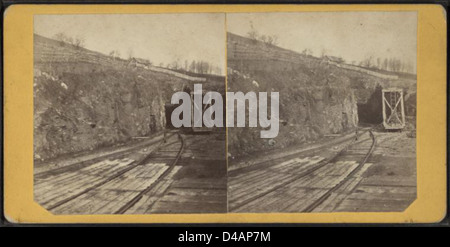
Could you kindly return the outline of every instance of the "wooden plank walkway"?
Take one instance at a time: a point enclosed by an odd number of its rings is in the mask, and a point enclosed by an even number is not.
[[[300,210],[304,201],[310,201],[326,192],[327,185],[331,186],[330,178],[334,179],[337,184],[339,181],[338,177],[345,177],[346,172],[343,165],[338,165],[339,169],[331,171],[327,165],[313,172],[298,179],[299,175],[305,174],[325,159],[323,157],[316,156],[312,157],[295,158],[273,166],[242,172],[229,177],[229,189],[228,193],[229,201],[229,210],[236,212],[277,212],[296,211]],[[285,185],[286,181],[292,181]],[[309,206],[305,204],[304,207]]]
[[[236,212],[301,212],[303,211],[331,189],[348,177],[348,176],[358,165],[355,161],[339,162],[335,163],[329,163],[315,171],[305,176],[295,180],[288,184],[279,188],[277,188],[268,194],[253,201],[238,209]],[[268,183],[261,186],[276,187],[277,183],[273,181],[269,181]],[[255,192],[247,189],[246,192],[254,193]],[[265,181],[267,178],[260,178]],[[283,177],[276,177],[278,178],[283,179]]]
[[[362,174],[363,174],[373,165],[370,163],[366,163],[361,169],[354,174],[350,176],[346,182],[339,188],[335,191],[331,193],[329,197],[324,200],[321,204],[314,208],[312,212],[331,212],[336,211],[336,207],[338,207],[342,201],[350,195],[359,184],[363,178]]]
[[[184,179],[178,180],[173,183],[167,193],[156,201],[152,208],[146,210],[147,213],[209,213],[226,212],[226,203],[227,199],[226,186],[226,178],[216,179],[206,178],[198,179],[186,178]]]
[[[415,178],[396,176],[391,178],[385,177],[372,176],[372,177],[362,179],[361,181],[348,196],[344,198],[340,204],[335,207],[335,211],[340,212],[368,212],[372,211],[383,212],[389,212],[404,211],[416,198],[416,183]]]
[[[46,207],[51,207],[55,202],[64,200],[85,190],[96,184],[106,180],[113,175],[118,173],[134,162],[132,159],[124,158],[125,159],[113,160],[107,160],[101,161],[84,168],[74,171],[48,176],[44,178],[35,178],[34,185],[34,190],[35,200],[43,206]]]
[[[117,213],[132,214],[175,213],[224,213],[227,209],[227,192],[226,163],[224,151],[225,139],[214,136],[201,135],[203,136],[185,136],[184,139],[189,145],[182,154],[178,162],[172,167],[181,147],[178,137],[170,139],[157,150],[151,151],[144,149],[135,151],[127,155],[128,158],[94,161],[81,167],[71,167],[65,170],[52,170],[35,177],[34,186],[35,201],[55,214],[113,214]]]
[[[86,193],[51,211],[56,214],[113,214],[141,192],[143,190],[152,184],[156,182],[163,172],[169,168],[165,163],[150,163],[138,166],[105,184]]]

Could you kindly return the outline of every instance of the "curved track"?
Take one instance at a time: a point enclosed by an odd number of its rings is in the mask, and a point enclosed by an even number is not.
[[[169,168],[167,169],[159,176],[157,181],[150,185],[145,189],[143,190],[137,195],[127,203],[114,213],[117,214],[122,214],[124,213],[132,207],[140,200],[142,199],[142,197],[153,189],[170,174],[173,170],[178,161],[179,160],[184,148],[184,140],[180,134],[178,132],[179,141],[180,139],[181,143],[179,150],[176,153],[176,155],[170,163]],[[162,153],[167,152],[173,152],[173,150],[166,148],[170,145],[165,145],[166,149],[161,149],[156,152]],[[148,156],[146,162],[148,162],[154,157],[160,158],[162,156],[155,155],[153,154]],[[163,159],[167,159],[166,157]],[[161,162],[160,160],[158,161]],[[167,160],[162,160],[165,161]]]
[[[35,180],[35,200],[54,213],[70,214],[75,213],[114,213],[119,214],[125,212],[137,202],[147,192],[156,186],[166,177],[171,174],[179,159],[184,148],[184,142],[182,137],[178,132],[177,135],[169,135],[166,142],[162,141],[155,147],[142,148],[127,154],[127,158],[117,159],[113,156],[104,158],[97,162],[76,170],[54,174],[50,171],[45,174],[41,174],[41,179]]]
[[[372,154],[375,148],[376,142],[375,136],[373,135],[372,130],[367,131],[369,132],[370,138],[372,142],[369,149],[362,160],[359,162],[358,166],[351,171],[345,178],[329,190],[305,209],[304,212],[311,212],[324,202],[325,200],[329,198],[331,194],[340,188],[345,184],[348,183],[349,179],[351,178],[364,167],[369,158]],[[347,146],[336,158],[345,158],[346,154],[351,150],[351,147],[360,144],[357,142],[350,145],[352,146]],[[349,155],[353,155],[352,151]]]
[[[376,142],[375,138],[371,130],[367,130],[360,135],[358,139],[356,138],[334,155],[328,158],[319,157],[319,156],[291,159],[272,166],[261,169],[257,169],[241,174],[233,175],[229,177],[230,188],[229,191],[229,210],[232,212],[310,212],[315,210],[328,199],[333,193],[349,183],[358,173],[360,173],[374,150]]]

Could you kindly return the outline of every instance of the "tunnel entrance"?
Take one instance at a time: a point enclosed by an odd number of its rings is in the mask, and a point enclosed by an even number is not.
[[[178,105],[169,104],[165,104],[165,113],[166,125],[166,129],[176,129],[173,125],[171,119],[171,117],[172,113],[177,106]]]
[[[365,104],[357,104],[359,122],[362,124],[380,124],[383,122],[382,109],[382,87],[379,85],[377,85],[374,91]]]

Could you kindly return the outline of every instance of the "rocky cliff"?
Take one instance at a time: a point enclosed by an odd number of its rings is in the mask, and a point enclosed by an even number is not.
[[[370,100],[377,87],[401,87],[415,93],[415,80],[405,79],[389,80],[358,71],[342,68],[330,63],[323,59],[298,53],[275,46],[228,33],[227,47],[228,65],[228,90],[234,92],[240,91],[245,92],[254,91],[279,92],[280,98],[280,133],[275,139],[260,139],[259,134],[260,128],[229,128],[228,133],[228,149],[231,156],[236,157],[264,150],[283,148],[295,144],[310,142],[329,134],[336,134],[353,130],[359,122],[358,106],[362,107],[373,104]],[[376,111],[381,111],[381,105],[376,105]],[[372,114],[382,114],[376,112]]]
[[[70,154],[130,141],[134,137],[149,136],[165,128],[165,104],[169,103],[173,92],[182,91],[183,87],[193,83],[184,79],[165,73],[157,72],[131,65],[125,60],[114,58],[89,50],[36,35],[34,35],[34,140],[35,158],[39,160],[50,158],[65,154]],[[214,82],[223,86],[224,80],[220,83]]]

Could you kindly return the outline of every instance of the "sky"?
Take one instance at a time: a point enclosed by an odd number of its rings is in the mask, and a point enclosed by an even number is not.
[[[155,65],[171,63],[178,60],[183,66],[185,60],[203,60],[221,68],[225,74],[225,13],[200,13],[194,14],[185,13],[181,14],[134,14],[72,15],[34,15],[34,33],[51,38],[56,34],[62,32],[71,37],[84,37],[86,48],[106,54],[117,49],[123,58],[128,58],[131,50],[134,57],[149,59]],[[397,58],[413,64],[416,71],[417,43],[417,12],[323,12],[277,13],[244,13],[226,14],[227,31],[244,36],[250,31],[252,25],[261,34],[278,36],[278,46],[300,52],[307,48],[312,50],[314,56],[319,56],[324,52],[328,55],[342,57],[348,63],[361,61],[371,56],[375,58]]]
[[[312,50],[314,56],[320,56],[324,50],[325,54],[344,58],[348,64],[354,61],[361,61],[371,56],[383,58],[398,58],[405,62],[414,64],[414,71],[416,71],[417,47],[417,12],[304,12],[302,13],[239,13],[227,15],[227,31],[244,36],[251,30],[251,24],[259,34],[274,35],[278,36],[278,46],[300,52],[306,49]]]
[[[225,72],[225,15],[221,13],[203,13],[199,14],[131,14],[75,15],[34,15],[34,32],[45,37],[52,38],[58,33],[62,32],[71,37],[82,37],[85,41],[85,48],[107,54],[114,50],[118,50],[122,58],[128,58],[131,50],[134,57],[148,59],[155,65],[170,63],[177,60],[184,66],[184,61],[202,60],[219,67]]]

